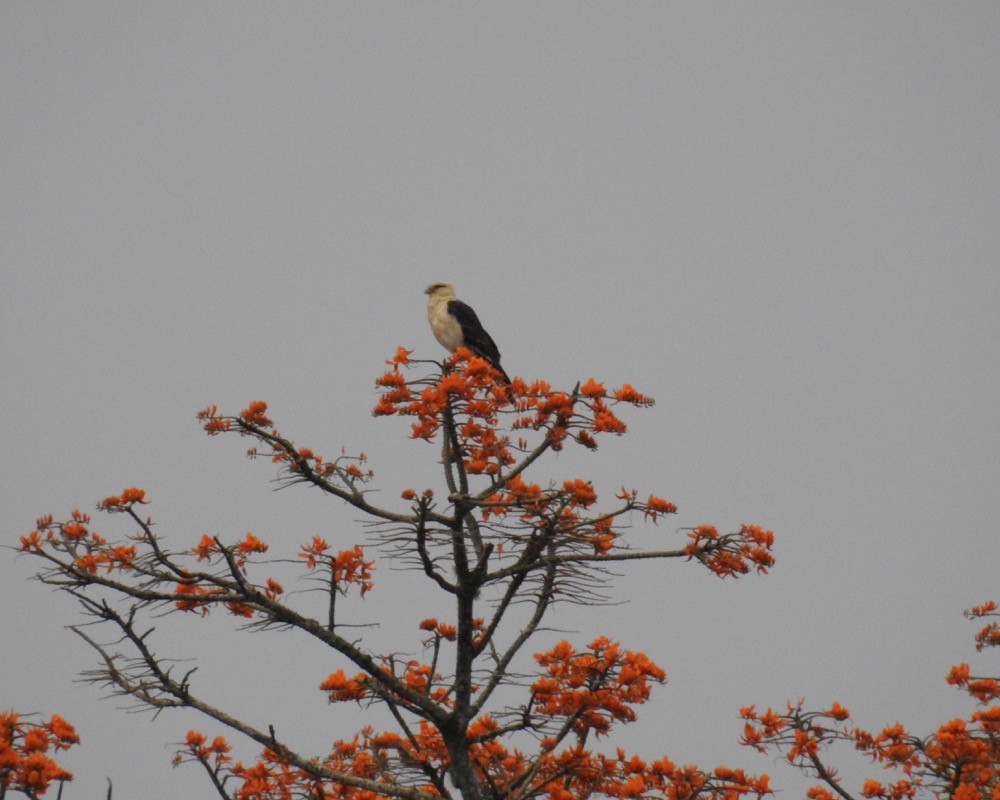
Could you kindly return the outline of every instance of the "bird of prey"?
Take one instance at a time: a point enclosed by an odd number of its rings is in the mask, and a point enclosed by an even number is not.
[[[500,353],[494,341],[484,329],[475,311],[469,306],[456,298],[453,286],[443,282],[434,282],[424,291],[428,296],[428,319],[436,340],[451,353],[460,347],[464,347],[491,364],[499,373],[504,382],[509,384],[510,380],[500,363]]]

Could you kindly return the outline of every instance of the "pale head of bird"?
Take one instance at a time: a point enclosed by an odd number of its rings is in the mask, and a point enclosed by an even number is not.
[[[429,285],[425,291],[426,294],[432,297],[454,297],[455,292],[453,287],[451,284],[444,282],[434,282]]]

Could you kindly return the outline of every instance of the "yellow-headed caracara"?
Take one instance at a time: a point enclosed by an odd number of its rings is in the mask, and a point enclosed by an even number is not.
[[[424,291],[428,296],[428,319],[436,340],[451,353],[460,347],[464,347],[490,363],[499,373],[505,383],[511,383],[500,363],[500,353],[492,338],[483,328],[478,317],[472,308],[456,298],[453,286],[447,283],[434,282]]]

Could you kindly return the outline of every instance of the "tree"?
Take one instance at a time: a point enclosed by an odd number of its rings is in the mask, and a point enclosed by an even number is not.
[[[489,363],[461,349],[443,364],[412,360],[402,347],[376,382],[381,392],[374,415],[412,417],[412,438],[439,443],[447,497],[428,490],[405,489],[398,508],[374,504],[368,490],[374,478],[363,454],[328,459],[280,434],[261,400],[232,416],[207,407],[197,417],[212,436],[236,434],[254,440],[250,456],[270,458],[285,484],[308,484],[359,511],[376,523],[383,558],[420,570],[430,590],[445,594],[454,610],[450,619],[427,618],[420,623],[424,660],[370,651],[355,630],[345,631],[339,606],[352,590],[362,596],[373,586],[375,563],[360,544],[336,551],[318,536],[300,548],[301,569],[323,583],[326,601],[322,620],[301,611],[267,570],[269,546],[252,533],[232,544],[207,535],[187,551],[173,551],[144,512],[146,491],[131,487],[98,503],[100,512],[125,515],[136,528],[128,542],[109,542],[93,528],[90,516],[77,510],[60,523],[46,515],[21,542],[21,549],[44,562],[40,580],[74,596],[102,636],[80,625],[73,628],[101,657],[89,679],[152,709],[188,708],[263,747],[256,762],[234,761],[230,740],[191,730],[175,760],[200,763],[221,798],[377,798],[499,800],[588,798],[592,796],[736,799],[770,793],[767,776],[751,776],[737,769],[678,766],[665,757],[649,762],[618,750],[610,756],[592,750],[595,741],[631,719],[666,673],[643,654],[602,636],[582,645],[563,641],[536,655],[529,675],[523,650],[559,601],[600,603],[610,579],[609,567],[642,558],[697,562],[722,578],[766,571],[772,564],[773,533],[753,524],[723,535],[712,525],[695,526],[673,550],[639,550],[629,545],[625,524],[633,514],[653,522],[677,511],[672,501],[622,488],[609,508],[599,509],[595,486],[579,477],[546,484],[528,481],[546,454],[575,444],[594,450],[600,437],[627,431],[617,413],[619,406],[647,407],[654,402],[627,384],[612,392],[592,379],[568,392],[553,390],[545,381],[501,383]],[[252,709],[222,709],[201,698],[191,676],[154,651],[149,616],[166,610],[204,615],[223,608],[253,630],[278,628],[319,642],[340,656],[345,666],[317,681],[330,702],[384,706],[395,727],[382,732],[366,727],[320,756],[295,751],[270,728],[251,721]],[[404,371],[414,368],[431,372],[411,380]]]
[[[961,688],[983,708],[972,712],[968,719],[955,718],[942,724],[934,733],[921,737],[910,733],[899,722],[885,726],[876,734],[850,724],[851,713],[837,702],[825,710],[808,710],[802,700],[789,704],[782,714],[770,708],[758,713],[752,705],[740,710],[745,722],[743,743],[762,752],[775,751],[784,755],[788,762],[805,774],[821,781],[806,792],[810,800],[835,800],[834,794],[845,800],[905,800],[919,796],[957,800],[997,800],[1000,796],[1000,705],[989,705],[1000,698],[1000,679],[990,676],[971,676],[968,662],[953,666],[946,679],[949,684]],[[829,753],[838,745],[847,745],[893,774],[892,782],[870,778],[863,781],[859,791],[850,792],[829,760]],[[977,650],[1000,645],[1000,625],[991,620],[975,635]],[[969,618],[998,617],[997,604],[991,600],[965,612]]]

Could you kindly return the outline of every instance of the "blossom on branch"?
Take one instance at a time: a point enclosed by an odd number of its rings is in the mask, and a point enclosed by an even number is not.
[[[73,779],[73,775],[58,764],[52,754],[65,750],[81,741],[72,725],[60,716],[53,714],[48,721],[36,722],[13,711],[0,712],[0,797],[9,790],[23,793],[28,797],[40,797],[45,795],[53,782],[64,783]]]

